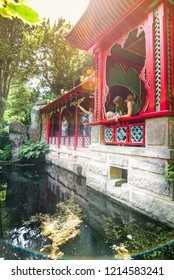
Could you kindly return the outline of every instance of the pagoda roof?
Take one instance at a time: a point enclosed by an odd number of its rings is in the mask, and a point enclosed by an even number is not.
[[[59,97],[55,100],[41,108],[40,110],[42,113],[48,111],[48,112],[53,110],[57,108],[65,102],[70,101],[72,102],[77,100],[85,96],[88,96],[92,93],[90,92],[94,92],[94,84],[95,86],[94,75],[87,77],[85,81]]]
[[[104,37],[106,33],[114,28],[114,26],[126,17],[135,9],[140,6],[148,7],[154,1],[144,0],[90,0],[87,8],[82,16],[77,23],[67,35],[66,37],[66,41],[76,48],[87,51],[93,47],[100,38]],[[146,12],[142,8],[138,17],[142,17],[142,14]],[[137,20],[134,16],[131,20]]]

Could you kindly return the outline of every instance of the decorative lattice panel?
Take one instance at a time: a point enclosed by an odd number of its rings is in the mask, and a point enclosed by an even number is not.
[[[85,137],[85,147],[88,147],[91,143],[91,137]]]
[[[69,144],[69,137],[65,137],[65,145],[68,146]]]
[[[131,126],[130,129],[130,141],[133,142],[137,142],[135,143],[139,142],[143,142],[144,127],[141,125],[142,126],[135,125],[137,126]]]
[[[156,111],[160,111],[160,101],[161,83],[161,77],[160,60],[161,60],[160,53],[160,22],[158,13],[157,10],[154,14],[155,18],[154,17],[155,21],[155,80],[156,98]]]
[[[74,146],[74,137],[71,137],[70,140],[70,146]]]
[[[64,137],[61,137],[61,145],[64,145]]]
[[[116,129],[116,142],[126,142],[126,135],[127,131],[126,127],[119,127],[117,128]]]
[[[107,144],[114,144],[124,146],[129,145],[140,146],[144,146],[145,144],[145,126],[144,122],[140,122],[142,123],[132,123],[134,124],[127,123],[121,126],[122,125],[115,125],[110,127],[106,126],[104,128],[104,142]]]
[[[113,141],[113,137],[114,129],[112,128],[105,128],[104,131],[104,136],[105,142],[112,142]]]
[[[78,137],[78,147],[82,147],[83,145],[83,137]]]

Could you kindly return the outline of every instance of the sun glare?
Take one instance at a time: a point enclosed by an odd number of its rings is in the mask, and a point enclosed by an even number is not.
[[[89,0],[38,0],[28,0],[27,3],[28,5],[37,11],[42,18],[50,18],[50,21],[53,22],[59,18],[61,17],[65,18],[67,22],[71,22],[69,23],[75,24],[82,15],[87,7],[89,2]]]

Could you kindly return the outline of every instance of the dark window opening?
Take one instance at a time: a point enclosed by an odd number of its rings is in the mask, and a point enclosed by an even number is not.
[[[117,43],[111,48],[111,55],[107,57],[106,72],[106,82],[109,88],[108,94],[106,98],[106,104],[105,102],[106,109],[111,105],[114,98],[119,95],[125,99],[130,92],[134,94],[135,100],[142,109],[146,99],[147,91],[140,77],[140,75],[145,63],[146,54],[145,47],[145,34],[143,30],[139,34],[138,29],[136,29],[129,33],[127,38],[124,43],[123,47]]]

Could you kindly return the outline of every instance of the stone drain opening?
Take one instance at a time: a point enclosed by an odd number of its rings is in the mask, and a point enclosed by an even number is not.
[[[119,167],[110,166],[109,171],[109,180],[112,180],[112,183],[114,183],[115,187],[121,187],[123,183],[124,184],[127,183],[127,169],[117,168]]]

